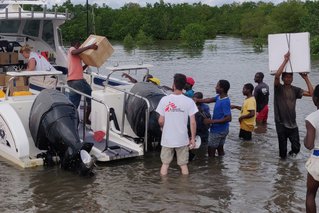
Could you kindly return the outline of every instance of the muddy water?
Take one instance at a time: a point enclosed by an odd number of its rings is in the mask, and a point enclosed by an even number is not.
[[[244,98],[241,92],[243,84],[253,82],[254,72],[261,71],[265,73],[265,82],[270,85],[271,91],[269,120],[265,133],[253,133],[253,142],[243,142],[238,139],[239,126],[238,119],[239,111],[233,111],[233,120],[230,126],[230,132],[225,145],[226,155],[222,158],[208,159],[205,155],[205,148],[197,150],[196,158],[189,166],[191,175],[187,177],[180,176],[178,167],[174,163],[170,169],[168,178],[159,178],[159,168],[161,164],[158,153],[149,153],[140,158],[98,165],[95,177],[90,179],[82,178],[67,172],[61,171],[58,167],[47,169],[40,168],[30,169],[20,169],[0,158],[0,193],[1,197],[0,212],[305,212],[306,172],[304,165],[309,153],[303,146],[299,155],[296,159],[279,160],[278,153],[278,147],[274,123],[272,103],[272,92],[273,77],[268,74],[268,63],[267,48],[264,52],[256,54],[253,50],[250,41],[229,37],[219,37],[214,40],[206,42],[205,50],[197,52],[180,49],[174,42],[157,44],[148,49],[126,52],[120,44],[114,45],[116,51],[108,63],[113,64],[127,61],[149,63],[154,65],[151,73],[160,78],[162,84],[171,85],[173,74],[179,72],[193,76],[196,82],[194,87],[195,91],[203,91],[205,98],[215,95],[215,85],[219,79],[226,79],[230,81],[231,87],[229,94],[233,104],[241,104]],[[304,117],[315,109],[310,98],[304,98],[297,103],[297,117],[301,139],[305,136]],[[319,62],[313,59],[310,77],[313,84],[319,83]],[[295,75],[294,84],[304,88],[305,84],[299,76]]]

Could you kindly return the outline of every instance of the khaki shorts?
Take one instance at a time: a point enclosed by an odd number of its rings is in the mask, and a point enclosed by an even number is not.
[[[162,147],[160,156],[163,164],[170,164],[173,159],[175,151],[176,151],[177,160],[177,164],[180,166],[188,164],[189,156],[189,148],[188,146],[184,146],[182,147],[172,148],[166,147]]]

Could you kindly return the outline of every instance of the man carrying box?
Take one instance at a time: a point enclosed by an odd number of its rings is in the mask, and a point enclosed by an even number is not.
[[[287,155],[287,142],[289,138],[291,145],[291,150],[288,154],[291,156],[296,156],[300,151],[300,143],[299,132],[296,120],[296,100],[300,99],[304,96],[312,96],[313,92],[313,88],[311,83],[306,73],[299,73],[305,81],[308,88],[307,91],[300,88],[292,85],[293,79],[293,73],[283,72],[286,66],[290,59],[290,52],[287,52],[284,56],[284,60],[280,66],[275,74],[274,83],[274,106],[275,118],[276,130],[278,139],[279,147],[279,154],[282,159],[286,159]],[[282,81],[283,83],[280,82],[280,76]]]
[[[80,48],[81,44],[77,41],[71,43],[71,47],[68,51],[68,73],[67,82],[68,86],[86,94],[90,96],[91,96],[92,89],[83,76],[83,72],[87,67],[87,65],[82,66],[82,60],[79,55],[80,54],[85,51],[89,49],[91,49],[95,50],[99,47],[94,43],[85,47]],[[81,99],[81,95],[73,91],[70,91],[69,97],[70,101],[74,104],[77,109],[78,107]],[[91,111],[91,99],[87,98],[86,97],[87,106],[86,117],[84,118],[87,124],[91,124],[89,118]]]

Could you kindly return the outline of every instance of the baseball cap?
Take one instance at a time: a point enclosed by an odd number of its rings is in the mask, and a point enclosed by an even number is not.
[[[194,79],[191,77],[187,77],[186,79],[186,83],[187,83],[193,86],[195,83]]]
[[[149,78],[148,80],[153,83],[157,85],[160,85],[160,80],[158,78],[152,77],[154,78]]]

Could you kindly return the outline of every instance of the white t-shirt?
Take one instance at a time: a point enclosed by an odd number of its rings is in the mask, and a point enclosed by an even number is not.
[[[309,174],[317,181],[319,181],[319,156],[314,156],[316,155],[311,154],[307,161],[305,166]],[[316,110],[318,111],[313,112],[306,117],[306,120],[310,122],[313,127],[315,128],[316,132],[314,144],[314,149],[319,149],[319,110]]]
[[[48,60],[41,55],[37,53],[33,52],[31,52],[29,58],[29,60],[33,58],[35,59],[36,63],[36,65],[35,70],[38,71],[52,71],[56,69],[48,62]]]
[[[310,122],[315,129],[316,131],[314,146],[317,149],[319,149],[319,110],[318,110],[314,112],[313,112],[306,117],[306,120]]]
[[[187,125],[188,123],[188,117],[195,114],[198,110],[198,109],[194,101],[190,98],[182,94],[180,95],[170,94],[170,95],[163,97],[160,101],[156,110],[159,114],[165,118],[161,142],[161,145],[165,147],[180,147],[188,145],[189,141]]]

